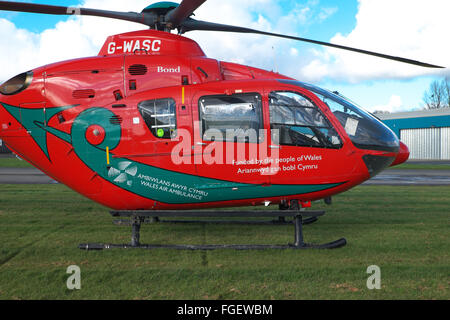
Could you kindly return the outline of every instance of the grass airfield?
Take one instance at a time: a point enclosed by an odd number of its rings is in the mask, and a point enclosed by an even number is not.
[[[0,185],[0,299],[149,299],[153,300],[196,299],[450,299],[450,273],[449,242],[450,187],[413,187],[361,186],[335,197],[332,207],[319,202],[313,204],[313,209],[325,209],[328,213],[316,223],[303,227],[306,242],[324,243],[344,236],[348,242],[347,247],[331,250],[269,250],[247,251],[224,250],[210,251],[181,251],[164,249],[150,250],[135,249],[127,250],[83,251],[77,248],[79,243],[95,242],[108,243],[129,243],[131,234],[130,227],[113,225],[107,209],[84,198],[62,185]],[[160,224],[142,225],[140,243],[157,244],[283,244],[293,242],[294,226],[187,224]],[[70,290],[65,286],[69,275],[65,272],[71,264],[81,268],[81,290]],[[372,264],[381,268],[381,290],[369,290],[366,285],[369,275],[366,271]]]

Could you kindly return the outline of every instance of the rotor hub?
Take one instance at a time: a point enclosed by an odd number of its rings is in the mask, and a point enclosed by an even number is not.
[[[148,6],[142,10],[142,13],[146,15],[153,15],[157,17],[157,22],[153,25],[149,28],[154,30],[170,32],[172,26],[166,24],[165,19],[166,15],[171,11],[179,6],[179,3],[164,1],[166,2],[159,2]]]
[[[153,12],[157,14],[159,16],[164,15],[164,16],[170,11],[174,9],[179,6],[179,4],[174,2],[159,2],[148,6],[142,10],[142,13],[149,13]]]

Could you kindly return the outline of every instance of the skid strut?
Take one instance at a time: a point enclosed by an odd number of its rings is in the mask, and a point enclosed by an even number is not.
[[[115,217],[126,217],[130,218],[132,234],[130,244],[80,244],[78,248],[86,250],[99,250],[117,248],[129,248],[156,249],[161,248],[187,250],[203,250],[226,249],[246,250],[269,249],[305,249],[309,248],[324,249],[329,249],[338,248],[346,245],[346,240],[343,238],[329,243],[321,244],[311,244],[304,242],[303,233],[303,217],[314,218],[325,215],[325,211],[300,211],[296,210],[270,211],[265,210],[257,212],[241,211],[199,211],[195,212],[189,211],[112,211],[111,215]],[[167,217],[199,217],[203,218],[216,217],[279,217],[283,218],[288,217],[293,217],[293,221],[295,228],[295,240],[293,244],[281,245],[174,245],[140,244],[140,231],[141,225],[148,219],[162,216]]]

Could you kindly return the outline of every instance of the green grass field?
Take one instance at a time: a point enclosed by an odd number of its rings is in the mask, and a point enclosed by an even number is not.
[[[406,163],[396,166],[386,169],[389,170],[438,170],[450,170],[450,165],[448,164],[430,164],[422,163],[418,164],[413,162],[411,163]]]
[[[0,169],[1,167],[18,168],[31,167],[33,166],[26,161],[13,157],[6,157],[4,158],[0,158]]]
[[[334,198],[334,204],[329,208],[318,202],[313,209],[327,209],[327,214],[315,223],[304,227],[305,241],[323,243],[345,236],[349,244],[343,248],[332,250],[272,250],[250,251],[221,250],[213,251],[180,251],[165,249],[150,250],[134,249],[130,250],[84,251],[77,248],[78,244],[87,242],[126,243],[130,241],[130,227],[113,225],[108,210],[82,197],[61,185],[0,185],[0,299],[280,299],[449,299],[450,264],[449,245],[450,187],[396,187],[362,186]],[[141,243],[222,244],[285,244],[293,241],[293,226],[268,226],[192,224],[155,224],[142,226]],[[67,269],[71,264],[81,267],[81,290],[70,291],[66,287]],[[367,268],[370,264],[381,267],[381,290],[367,290]]]

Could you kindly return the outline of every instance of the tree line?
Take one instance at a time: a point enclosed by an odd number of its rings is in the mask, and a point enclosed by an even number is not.
[[[450,79],[447,77],[441,80],[436,80],[432,82],[428,90],[424,93],[423,100],[425,104],[425,109],[433,110],[432,109],[450,108]]]

